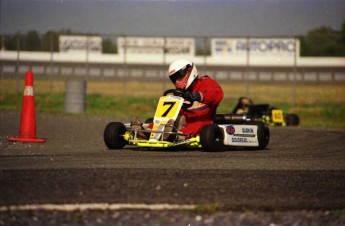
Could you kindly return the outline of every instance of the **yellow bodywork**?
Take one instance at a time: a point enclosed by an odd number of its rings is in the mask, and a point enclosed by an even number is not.
[[[162,148],[166,148],[170,147],[183,145],[194,148],[200,148],[202,147],[200,143],[200,137],[198,136],[194,137],[193,137],[185,141],[175,142],[164,141],[158,140],[151,140],[131,139],[128,140],[128,143],[134,145],[141,147],[145,147]],[[126,133],[125,136],[126,138]]]
[[[140,130],[136,129],[136,130],[127,131],[123,136],[126,141],[131,145],[142,147],[157,148],[167,148],[177,146],[184,146],[196,148],[201,148],[200,140],[200,136],[193,137],[184,141],[180,141],[172,142],[163,140],[163,135],[165,127],[169,120],[175,121],[179,113],[184,101],[182,97],[168,95],[160,98],[157,107],[153,122],[153,126],[151,130]],[[139,139],[137,135],[138,132],[143,132],[150,133],[150,139]],[[176,133],[177,136],[183,134]]]
[[[272,111],[272,115],[271,120],[265,120],[271,123],[267,123],[270,125],[277,125],[286,126],[286,123],[284,119],[284,114],[282,110],[278,109],[273,109]]]

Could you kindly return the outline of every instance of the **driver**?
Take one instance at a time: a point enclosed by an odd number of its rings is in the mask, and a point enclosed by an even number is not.
[[[244,114],[249,112],[249,107],[253,105],[253,101],[247,97],[240,97],[237,104],[233,110],[232,114]]]
[[[169,77],[177,89],[181,89],[184,91],[183,98],[187,101],[191,102],[192,106],[186,109],[183,108],[180,113],[180,116],[177,120],[179,125],[177,129],[178,131],[193,137],[200,133],[201,130],[205,125],[213,123],[212,117],[215,112],[217,107],[223,98],[224,94],[219,84],[208,76],[199,76],[197,69],[194,63],[186,59],[178,59],[171,63],[169,67]],[[181,136],[177,139],[182,140],[190,137]]]

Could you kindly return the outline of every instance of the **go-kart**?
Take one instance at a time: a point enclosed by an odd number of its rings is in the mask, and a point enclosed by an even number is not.
[[[267,125],[274,126],[298,126],[300,121],[299,116],[295,114],[291,113],[286,113],[281,109],[274,107],[272,107],[268,104],[254,104],[252,100],[246,97],[240,97],[237,104],[231,113],[238,114],[240,109],[242,114],[249,121],[261,121]],[[246,109],[242,111],[241,109]]]
[[[159,100],[154,117],[145,121],[144,123],[139,123],[139,128],[133,125],[134,123],[111,122],[106,125],[104,132],[104,142],[109,149],[121,149],[126,145],[132,145],[140,147],[153,148],[164,148],[177,147],[198,148],[207,151],[220,151],[228,148],[264,149],[266,148],[269,142],[270,135],[268,127],[263,122],[248,122],[243,115],[229,114],[215,114],[213,119],[214,123],[203,127],[199,135],[192,137],[188,137],[188,135],[178,132],[175,125],[171,125],[167,122],[177,119],[181,109],[190,107],[192,103],[188,102],[183,99],[183,91],[175,89],[168,89]],[[184,141],[176,138],[181,136],[185,136]],[[173,127],[167,130],[166,127]],[[144,138],[141,134],[145,134]]]

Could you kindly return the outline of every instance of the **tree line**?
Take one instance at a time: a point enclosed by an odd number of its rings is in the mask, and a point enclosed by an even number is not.
[[[47,31],[45,34],[41,35],[37,31],[33,30],[26,33],[27,34],[22,34],[18,33],[14,35],[4,35],[1,37],[1,41],[0,45],[1,49],[17,51],[17,50],[26,51],[32,51],[55,52],[59,52],[59,35],[79,35],[88,36],[99,35],[97,34],[88,34],[72,32],[71,30],[62,30],[57,32],[55,31]],[[111,39],[106,38],[102,40],[103,53],[117,53],[117,47]]]
[[[301,46],[300,53],[301,56],[345,56],[345,21],[342,25],[341,30],[335,30],[330,27],[325,27],[325,26],[310,30],[306,35],[297,37],[300,41]],[[87,34],[72,32],[71,30],[49,31],[42,35],[33,30],[34,31],[29,31],[25,34],[5,35],[1,36],[1,40],[0,45],[1,49],[12,50],[35,51],[59,52],[59,35],[98,35],[96,34]],[[116,42],[114,39],[103,37],[102,45],[103,53],[117,53],[117,47]],[[211,54],[209,50],[198,47],[196,51],[197,55]]]
[[[343,22],[342,26],[340,31],[334,30],[332,28],[323,26],[312,30],[307,33],[307,35],[299,37],[301,45],[301,56],[345,56],[345,22]]]

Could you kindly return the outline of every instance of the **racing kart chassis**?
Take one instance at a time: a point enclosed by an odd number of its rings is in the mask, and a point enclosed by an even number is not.
[[[255,104],[250,98],[246,97],[240,97],[237,104],[231,113],[238,114],[239,109],[242,115],[248,119],[246,120],[255,121],[259,121],[263,122],[267,125],[272,126],[298,126],[300,123],[300,119],[297,114],[284,112],[283,110],[275,107],[273,107],[268,104]],[[246,107],[249,110],[243,111]]]
[[[258,122],[248,121],[245,116],[238,114],[215,114],[213,120],[213,124],[205,125],[197,136],[193,137],[176,131],[176,127],[168,123],[169,120],[176,120],[183,105],[186,104],[182,96],[181,91],[175,90],[167,90],[159,100],[154,118],[146,121],[145,123],[139,123],[133,128],[133,123],[111,122],[106,126],[103,135],[106,146],[110,149],[121,149],[126,145],[134,145],[139,147],[154,148],[184,147],[201,149],[205,151],[221,151],[226,149],[237,148],[254,149],[258,150],[265,149],[269,143],[270,135],[268,127],[263,122]],[[185,140],[180,140],[176,138],[180,136],[186,136]],[[174,95],[167,95],[170,91]],[[168,130],[165,127],[173,127]]]

